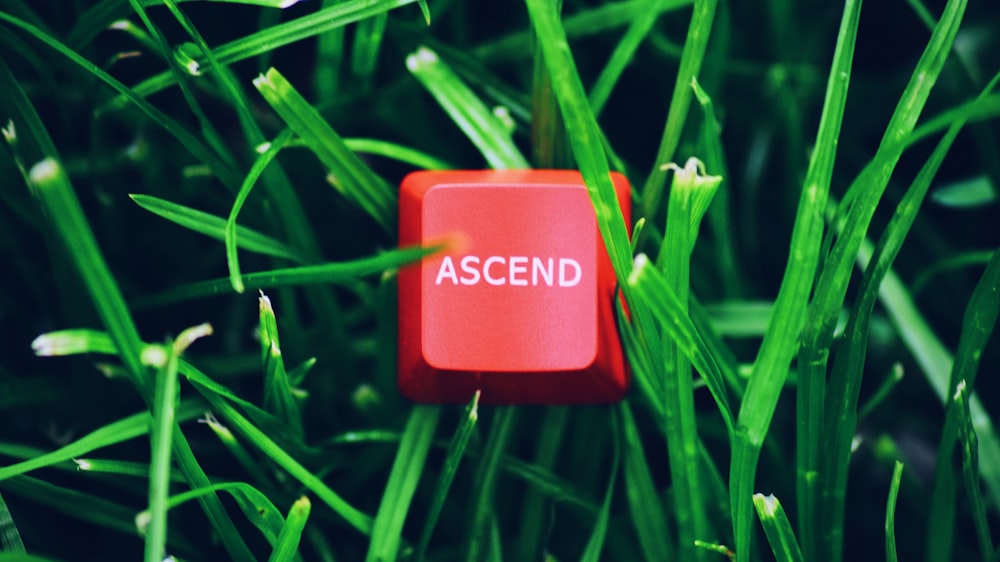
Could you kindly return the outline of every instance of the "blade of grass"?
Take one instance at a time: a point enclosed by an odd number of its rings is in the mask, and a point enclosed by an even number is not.
[[[148,405],[153,390],[140,358],[143,345],[125,302],[101,253],[67,177],[60,164],[51,157],[33,166],[30,176],[35,192],[40,198],[70,254],[122,360],[130,372],[133,384]],[[228,552],[235,559],[246,560],[252,557],[222,506],[217,497],[205,497],[202,506],[214,526],[219,531]],[[178,429],[173,438],[179,465],[191,486],[196,487],[207,482],[207,478],[195,459],[183,434]]]
[[[894,469],[891,481],[887,502],[885,523],[886,549],[886,562],[897,562],[897,554],[895,532],[895,516],[897,500],[903,468],[903,463],[897,460],[894,465]]]
[[[645,560],[669,560],[674,556],[675,546],[666,519],[660,495],[654,485],[637,426],[628,403],[623,401],[619,406],[623,434],[622,445],[624,449],[624,485],[632,521]]]
[[[624,282],[632,268],[632,262],[627,230],[609,173],[608,162],[603,150],[602,138],[574,62],[565,33],[553,4],[544,0],[526,0],[529,14],[550,78],[570,139],[572,151],[583,177],[595,209],[598,225],[619,281]]]
[[[645,216],[654,217],[656,214],[665,185],[666,173],[662,166],[674,160],[690,105],[693,92],[690,86],[699,73],[704,59],[718,2],[717,0],[695,0],[691,19],[686,36],[680,63],[660,144],[654,164],[642,190],[642,211]]]
[[[81,472],[109,474],[142,478],[148,478],[150,474],[150,465],[145,463],[103,459],[83,458],[75,458],[71,460],[76,464],[77,470]],[[170,482],[184,482],[183,475],[178,471],[172,469],[169,475]]]
[[[613,454],[611,471],[603,502],[592,532],[581,558],[582,562],[598,562],[601,558],[601,554],[604,544],[610,517],[611,506],[614,495],[614,490],[616,486],[621,455],[620,431],[614,410],[610,410],[614,437]]]
[[[454,165],[442,159],[415,149],[379,139],[357,138],[345,138],[344,142],[351,151],[376,155],[395,160],[423,169],[437,170],[454,169]]]
[[[790,252],[785,272],[768,327],[756,357],[752,374],[742,399],[732,446],[730,469],[730,497],[737,562],[747,562],[750,556],[751,504],[759,454],[788,374],[790,362],[797,349],[822,243],[823,221],[849,82],[861,3],[849,0],[845,4],[832,63],[815,147],[801,193],[792,233]],[[810,538],[799,528],[806,546],[805,557],[811,560]],[[814,510],[805,515],[801,513],[814,508],[807,503],[800,508],[800,519],[814,516]],[[798,442],[797,451],[811,446]],[[798,467],[807,470],[800,457]],[[807,499],[800,489],[800,502]]]
[[[707,169],[714,170],[722,179],[708,211],[708,219],[716,239],[714,251],[722,279],[722,284],[725,289],[725,294],[730,297],[738,296],[743,293],[742,285],[739,280],[745,277],[737,265],[734,231],[730,212],[729,193],[727,178],[728,174],[721,135],[722,127],[716,116],[715,110],[710,96],[704,91],[695,77],[691,84],[696,99],[704,114],[702,125],[699,131],[699,151]]]
[[[346,50],[345,33],[345,27],[337,27],[318,35],[316,43],[316,62],[313,72],[313,78],[314,98],[319,105],[332,102],[341,91],[341,74]],[[322,0],[319,9],[321,11],[340,3],[338,0]],[[258,68],[262,73],[270,64]]]
[[[420,37],[426,46],[432,50],[467,84],[482,95],[484,103],[489,100],[497,112],[505,111],[519,123],[530,124],[532,117],[532,106],[531,94],[527,94],[501,78],[492,67],[487,66],[482,60],[473,56],[467,51],[453,46],[430,36]]]
[[[281,269],[243,274],[242,279],[244,286],[252,290],[315,284],[348,284],[362,277],[383,273],[387,270],[395,269],[438,251],[440,247],[409,247],[385,252],[376,256],[351,261]],[[178,287],[136,302],[137,307],[143,308],[225,293],[231,290],[231,282],[227,277]]]
[[[495,518],[493,505],[498,476],[500,472],[500,461],[506,448],[514,422],[516,411],[513,407],[498,407],[495,412],[489,435],[476,471],[474,489],[471,505],[469,537],[465,559],[469,562],[478,562],[488,550],[492,541],[490,534],[490,529]]]
[[[399,444],[399,448],[373,525],[370,544],[366,560],[372,562],[396,559],[400,549],[403,527],[415,491],[425,464],[430,446],[435,433],[441,410],[441,406],[431,405],[416,405],[413,409]]]
[[[39,505],[44,505],[71,517],[130,536],[136,536],[137,534],[133,521],[134,510],[117,503],[98,496],[59,486],[31,477],[20,475],[5,480],[2,485],[5,490],[27,499]]]
[[[519,559],[536,558],[537,554],[545,551],[544,534],[551,507],[550,500],[532,488],[524,497],[520,508],[519,529],[515,542],[516,546],[514,558]],[[550,406],[545,409],[544,415],[539,422],[538,438],[535,444],[533,463],[535,467],[549,471],[553,470],[562,452],[562,445],[565,441],[569,410],[567,406]]]
[[[378,57],[382,44],[388,17],[388,12],[382,12],[359,22],[355,28],[354,43],[352,48],[351,67],[352,73],[359,84],[362,91],[366,91],[370,88],[376,68]]]
[[[46,557],[22,553],[8,553],[0,552],[0,562],[56,562],[54,559]]]
[[[666,332],[661,343],[667,360],[664,376],[664,391],[660,399],[664,402],[665,426],[675,514],[678,528],[679,557],[684,560],[703,560],[706,552],[694,546],[694,540],[710,540],[705,498],[700,476],[697,423],[694,402],[694,382],[690,362],[678,343]],[[706,176],[700,162],[693,158],[682,168],[673,165],[673,182],[670,192],[665,233],[658,260],[657,266],[680,305],[680,314],[688,317],[688,303],[690,296],[690,261],[700,223],[721,180],[719,176]],[[722,375],[712,378],[708,384],[722,411],[730,411]]]
[[[968,389],[965,380],[959,382],[954,399],[954,407],[958,409],[960,446],[962,451],[962,468],[964,485],[975,530],[983,560],[987,561],[991,559],[994,551],[988,523],[986,505],[981,491],[980,474],[979,444],[973,424],[969,404]]]
[[[221,241],[225,241],[226,221],[220,217],[149,195],[129,194],[130,198],[142,208],[179,225],[199,233]],[[284,259],[300,264],[308,263],[304,254],[269,236],[243,226],[237,226],[238,246],[249,251]]]
[[[899,382],[903,379],[904,371],[902,364],[898,362],[892,366],[889,374],[878,388],[868,400],[868,401],[858,408],[858,419],[864,419],[869,415],[881,404],[882,404]]]
[[[41,203],[67,249],[102,319],[115,343],[117,349],[122,350],[121,356],[131,375],[132,381],[141,392],[150,391],[148,376],[139,359],[143,345],[124,300],[118,290],[113,275],[107,266],[68,178],[58,160],[47,158],[32,167],[29,174],[33,191]]]
[[[231,495],[248,521],[254,525],[271,545],[275,545],[280,532],[286,523],[280,513],[268,497],[253,486],[243,482],[225,482],[192,489],[167,498],[166,503],[167,509],[173,509],[187,502],[208,496],[213,496],[220,492],[225,492]],[[140,531],[144,531],[150,523],[151,515],[149,511],[142,511],[135,516],[135,525]]]
[[[238,192],[227,219],[224,224],[223,237],[226,249],[227,263],[231,285],[237,293],[242,293],[245,288],[242,282],[238,257],[237,247],[239,246],[238,237],[240,230],[236,223],[238,215],[257,180],[267,167],[276,157],[279,151],[287,145],[292,137],[292,132],[289,128],[279,134],[274,141],[268,143],[266,149],[260,154],[251,167]]]
[[[303,496],[294,502],[290,509],[268,562],[285,562],[298,559],[298,550],[301,537],[311,510],[311,504],[307,496]]]
[[[778,499],[772,495],[765,496],[758,493],[753,495],[753,502],[765,533],[777,561],[782,562],[802,562],[804,558],[798,545],[791,525]]]
[[[408,69],[434,97],[451,118],[463,131],[480,151],[492,168],[500,169],[511,168],[518,169],[528,168],[529,164],[513,142],[510,132],[485,105],[437,55],[436,53],[427,47],[422,46],[407,57],[406,64]]]
[[[706,381],[713,381],[708,385],[729,431],[734,429],[732,416],[722,383],[724,379],[715,358],[707,347],[701,335],[686,314],[685,308],[664,277],[649,261],[645,254],[640,254],[635,261],[635,267],[627,282],[634,292],[637,302],[649,308],[661,328],[678,346],[678,350],[687,357]],[[719,395],[714,394],[719,389]]]
[[[245,197],[256,178],[262,175],[270,197],[283,203],[277,206],[281,225],[288,229],[290,239],[312,255],[319,254],[314,235],[309,231],[304,213],[287,176],[279,165],[269,169],[268,165],[287,138],[281,136],[274,142],[277,146],[269,146],[251,169],[239,192]],[[245,136],[253,146],[261,146],[266,140],[258,126],[242,88],[230,71],[218,59],[189,18],[178,8],[173,0],[164,0],[168,9],[195,44],[189,51],[199,51],[216,70],[214,76],[226,96],[234,107]],[[341,326],[334,320],[340,317],[339,309],[331,297],[311,290],[307,292],[313,306],[324,320],[324,328],[331,333],[335,349],[342,352],[344,346]],[[234,289],[240,292],[242,288],[238,274],[239,267],[236,253],[235,232],[235,211],[230,211],[231,218],[227,226],[227,260]],[[341,354],[342,360],[349,367],[349,361],[346,354]],[[185,53],[184,49],[178,49],[175,54]],[[197,72],[189,68],[189,72]]]
[[[110,335],[90,330],[71,330],[67,332],[39,336],[31,345],[38,355],[47,355],[94,352],[112,354],[120,354],[116,343]],[[87,453],[109,440],[131,435],[126,428],[114,427],[109,436],[107,426],[55,452],[20,463],[11,467],[0,468],[0,481],[22,472],[50,464],[53,459],[65,460]],[[252,560],[253,558],[217,496],[209,495],[199,498],[199,502],[212,525],[219,533],[227,551],[235,560]],[[209,485],[208,479],[195,457],[187,440],[176,425],[171,429],[174,452],[179,467],[189,486],[196,488]],[[141,414],[125,419],[132,423],[139,422],[142,434],[149,430],[147,414]],[[179,410],[174,419],[185,419]],[[70,456],[60,459],[58,455],[66,455],[68,451]],[[113,285],[106,290],[116,290]]]
[[[155,379],[155,388],[152,407],[151,451],[148,492],[149,525],[145,533],[145,543],[144,558],[145,562],[160,562],[167,556],[166,547],[168,520],[166,503],[169,493],[171,466],[171,449],[172,431],[175,424],[176,402],[179,394],[177,376],[177,351],[172,343],[162,346],[146,346],[143,356],[146,363],[156,368]]]
[[[444,464],[439,475],[425,521],[418,545],[413,556],[414,562],[422,562],[448,493],[471,436],[478,420],[478,404],[481,393],[477,391],[470,402],[466,407],[465,414],[450,443],[446,454]]]
[[[962,381],[971,388],[976,380],[979,360],[995,325],[1000,309],[1000,248],[994,253],[966,308],[956,355],[954,361],[938,340],[934,339],[938,367],[928,371],[928,378],[943,401],[947,400],[942,394],[949,391],[953,397]],[[956,480],[951,460],[954,449],[961,433],[960,412],[953,404],[948,404],[944,426],[938,448],[938,458],[931,500],[932,509],[943,517],[941,530],[928,537],[928,560],[943,560],[950,557],[952,548],[955,504]],[[975,395],[968,400],[971,422],[982,446],[979,467],[994,506],[1000,497],[1000,471],[994,463],[1000,462],[1000,444],[991,419]],[[916,326],[929,332],[929,328],[915,322]],[[950,380],[945,384],[944,377],[950,371]],[[893,312],[899,313],[898,304]]]
[[[536,49],[532,62],[533,66],[530,121],[531,129],[532,164],[539,169],[555,169],[572,168],[572,158],[564,122],[558,106],[558,102],[553,93],[550,77],[541,52]]]
[[[273,480],[258,460],[252,457],[243,445],[227,427],[220,422],[210,412],[206,412],[204,418],[198,421],[207,425],[244,470],[250,475],[252,481],[258,484],[270,482]]]
[[[316,109],[311,106],[278,71],[272,68],[254,80],[254,84],[265,99],[289,126],[309,147],[329,170],[332,184],[344,197],[358,205],[377,221],[388,232],[394,231],[395,195],[385,181],[379,177],[345,145],[340,136],[329,126]]]
[[[628,239],[628,232],[617,196],[610,178],[604,137],[599,128],[585,92],[568,44],[566,34],[554,5],[544,0],[525,0],[543,60],[549,72],[549,79],[563,119],[576,163],[580,170],[594,208],[598,227],[620,285],[626,288],[626,281],[633,265],[631,245]],[[634,307],[633,311],[636,337],[631,339],[638,344],[630,348],[649,358],[631,361],[649,365],[662,365],[662,358],[658,346],[645,343],[656,333],[651,314],[643,307]],[[630,289],[625,289],[626,299],[631,302]]]
[[[550,471],[543,469],[535,464],[521,461],[508,456],[501,460],[501,469],[510,475],[520,479],[545,495],[566,505],[573,508],[584,516],[589,517],[595,517],[600,508],[582,490],[559,478]]]
[[[127,441],[145,435],[149,432],[149,412],[141,412],[103,426],[56,450],[32,457],[21,462],[0,467],[0,482],[21,474],[80,458],[96,450]],[[206,405],[201,399],[184,401],[176,408],[176,419],[181,420],[191,419],[203,413]]]
[[[16,524],[2,495],[0,495],[0,552],[12,554],[25,554],[26,550]]]
[[[298,438],[304,435],[302,417],[297,398],[293,395],[294,390],[290,382],[284,365],[275,314],[269,298],[261,292],[259,299],[259,319],[262,362],[264,369],[264,385],[263,402],[264,410],[287,424]]]
[[[661,14],[677,2],[673,0],[646,0],[641,3],[634,4],[634,11],[630,20],[630,24],[595,81],[590,91],[589,98],[595,117],[600,115],[625,69],[632,61],[639,46],[643,42]]]
[[[326,32],[411,3],[417,0],[353,0],[346,2],[341,2],[315,12],[243,37],[212,49],[219,64],[227,65],[273,51],[283,46],[301,41]],[[134,93],[144,98],[175,84],[175,78],[168,72],[164,72],[143,81],[134,88]],[[211,71],[211,67],[205,59],[198,57],[191,61],[202,74]],[[126,101],[122,96],[110,101],[102,110],[106,111],[123,107]]]

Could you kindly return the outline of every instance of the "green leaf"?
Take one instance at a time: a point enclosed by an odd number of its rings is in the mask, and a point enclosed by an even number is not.
[[[630,24],[615,48],[591,89],[589,99],[595,115],[600,115],[618,81],[628,65],[633,61],[636,51],[649,34],[660,15],[668,9],[676,7],[676,0],[646,0],[639,3],[632,3],[634,7]]]
[[[141,207],[159,216],[186,228],[221,241],[225,241],[226,221],[220,217],[168,201],[154,196],[138,194],[129,194],[130,198]],[[238,246],[249,251],[292,261],[301,264],[308,263],[304,255],[283,243],[263,234],[242,226],[237,226],[237,234]]]
[[[244,286],[252,290],[315,284],[349,284],[363,277],[383,273],[388,270],[396,269],[439,251],[440,247],[417,248],[410,247],[388,251],[376,256],[346,262],[280,269],[245,274],[241,276]],[[232,286],[228,277],[181,286],[147,298],[137,301],[136,306],[145,308],[169,303],[221,294],[229,292]]]
[[[167,522],[167,499],[169,495],[170,477],[172,462],[171,449],[172,433],[176,420],[176,404],[179,393],[177,377],[177,351],[172,344],[162,346],[148,346],[144,352],[143,357],[147,363],[156,368],[155,388],[152,411],[153,421],[151,432],[151,454],[148,491],[148,502],[149,524],[145,531],[145,554],[144,558],[146,562],[161,562],[166,556]]]
[[[95,239],[72,186],[62,166],[54,159],[48,158],[33,166],[29,174],[32,187],[51,220],[51,225],[64,243],[107,329],[131,374],[132,380],[141,393],[148,393],[151,389],[146,371],[140,360],[143,345],[124,299]]]
[[[370,544],[366,560],[372,562],[397,559],[401,543],[403,526],[410,508],[414,493],[427,460],[428,451],[435,433],[441,410],[441,406],[431,405],[416,405],[413,409],[399,444],[399,448],[373,525]]]
[[[2,495],[0,495],[0,552],[6,552],[12,554],[25,554],[26,550],[16,524]]]
[[[722,382],[724,378],[715,357],[686,313],[686,309],[661,273],[651,264],[645,254],[640,254],[635,261],[635,268],[628,280],[638,302],[650,310],[662,329],[678,346],[678,350],[686,356],[706,381],[727,426],[731,431],[733,427],[732,413],[729,408]]]
[[[444,463],[439,475],[421,534],[420,539],[413,558],[416,562],[423,562],[430,540],[458,468],[463,458],[470,438],[478,420],[478,404],[481,393],[477,391],[470,402],[466,407],[465,413],[449,444]]]
[[[286,423],[299,438],[304,434],[301,414],[298,402],[285,369],[274,311],[269,298],[261,292],[259,299],[259,316],[262,363],[264,367],[264,385],[263,402],[264,410]]]
[[[496,537],[490,535],[490,531],[494,524],[494,497],[503,454],[509,440],[516,411],[513,407],[500,407],[495,412],[490,432],[477,468],[469,518],[471,526],[468,532],[468,546],[466,559],[470,561],[479,560],[483,553],[488,552]]]
[[[886,562],[897,562],[896,540],[895,533],[895,517],[897,500],[903,468],[903,463],[899,461],[895,461],[894,468],[887,500],[885,524],[886,548]]]
[[[934,202],[948,207],[961,208],[979,207],[987,205],[996,201],[997,197],[996,189],[987,175],[981,175],[966,180],[955,182],[939,187],[932,193],[931,198]]]
[[[625,0],[620,1],[596,4],[586,9],[581,9],[565,17],[562,23],[567,37],[577,39],[605,32],[611,29],[628,25],[646,13],[649,0]],[[490,63],[509,62],[531,57],[535,49],[534,39],[536,35],[530,31],[521,31],[512,33],[477,47],[472,54],[477,58]],[[692,4],[693,0],[676,0],[666,3],[663,7],[664,11],[678,10]]]
[[[588,193],[594,205],[599,229],[620,283],[625,281],[632,267],[632,263],[628,233],[611,179],[607,160],[603,148],[602,136],[586,95],[568,44],[567,37],[553,3],[543,0],[526,0],[529,14],[550,79],[570,139],[572,151],[587,187]]]
[[[622,419],[624,458],[624,484],[632,520],[639,542],[645,560],[668,560],[673,556],[674,550],[660,495],[654,485],[637,426],[628,403],[623,401],[618,408]]]
[[[395,231],[395,194],[386,182],[378,176],[346,146],[343,140],[326,122],[315,108],[310,105],[278,71],[272,68],[254,80],[254,84],[269,104],[318,157],[329,170],[329,180],[333,187],[346,198],[359,206],[375,219],[388,232]]]
[[[344,142],[351,151],[376,155],[399,161],[422,169],[437,170],[454,169],[454,165],[444,160],[421,151],[384,140],[363,138],[345,138]]]
[[[130,536],[137,536],[133,521],[134,509],[98,496],[59,486],[31,477],[20,475],[5,480],[3,486],[5,490],[29,500],[34,504],[46,506],[76,519]]]
[[[289,512],[268,562],[285,562],[297,559],[299,545],[304,528],[311,510],[311,503],[305,495],[294,502]]]
[[[0,482],[24,473],[82,457],[93,451],[145,435],[149,432],[149,413],[144,411],[103,426],[58,449],[21,462],[0,467]],[[176,410],[176,420],[187,420],[202,414],[205,408],[204,402],[200,400],[183,400]],[[93,351],[107,353],[111,351],[91,350],[82,350],[75,353],[85,353]]]
[[[802,562],[804,558],[795,538],[791,525],[780,503],[774,495],[765,496],[759,493],[753,495],[753,502],[762,525],[776,559],[779,562]]]
[[[619,437],[620,433],[616,426],[613,432],[614,438],[614,445],[611,472],[606,489],[604,499],[592,532],[581,558],[582,562],[598,562],[601,558],[601,554],[604,544],[610,517],[611,506],[618,474],[621,455]],[[612,420],[616,419],[612,410]],[[618,426],[614,420],[611,425]]]
[[[266,168],[276,157],[278,153],[292,138],[292,130],[286,129],[272,142],[267,144],[266,148],[255,161],[239,189],[235,200],[223,228],[224,230],[223,238],[225,242],[226,252],[230,281],[234,290],[238,293],[242,293],[244,289],[240,272],[237,249],[240,244],[237,237],[246,245],[246,231],[241,233],[236,221],[240,211],[255,183]],[[300,260],[294,260],[300,263],[305,263]]]
[[[665,184],[666,172],[662,166],[675,160],[675,155],[690,105],[693,92],[691,85],[698,75],[700,71],[711,32],[718,0],[695,0],[693,11],[686,36],[678,73],[676,78],[665,125],[653,169],[649,175],[642,191],[642,210],[644,214],[651,217],[656,215]]]
[[[355,78],[363,85],[362,89],[367,90],[371,83],[376,68],[378,57],[382,44],[388,17],[388,12],[382,12],[359,22],[355,29],[354,42],[351,52],[351,68]]]
[[[979,445],[972,419],[969,403],[969,390],[964,380],[959,382],[954,399],[953,407],[957,412],[962,460],[962,468],[964,485],[975,530],[983,560],[989,560],[994,554],[993,544],[991,539],[986,506],[981,489],[980,472]]]
[[[192,489],[168,498],[166,502],[167,509],[173,509],[189,501],[209,496],[214,496],[219,492],[225,492],[231,495],[248,521],[254,525],[271,545],[276,545],[280,530],[284,527],[285,522],[280,513],[267,496],[249,484],[242,482],[225,482]],[[151,514],[146,510],[135,516],[135,524],[141,531],[145,529],[150,521]]]
[[[691,363],[671,334],[665,331],[662,346],[667,361],[663,375],[663,394],[657,398],[664,403],[664,424],[671,477],[675,515],[678,527],[679,558],[697,560],[703,558],[705,553],[694,546],[695,539],[708,536],[707,502],[701,481],[702,471],[699,465],[698,435],[694,401],[694,389]],[[721,180],[719,176],[706,176],[699,160],[691,158],[683,169],[674,165],[674,180],[670,191],[666,227],[657,266],[677,301],[680,315],[687,316],[690,297],[690,261],[700,223]],[[723,379],[717,370],[705,373],[705,379],[722,411],[731,416]]]
[[[498,169],[512,168],[517,169],[529,168],[529,164],[514,143],[510,131],[448,66],[428,47],[423,46],[406,58],[406,65],[409,70],[434,97],[451,118],[469,138],[492,167]]]

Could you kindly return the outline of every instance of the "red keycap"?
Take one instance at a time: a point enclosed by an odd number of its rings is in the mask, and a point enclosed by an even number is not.
[[[428,171],[411,173],[402,183],[400,198],[400,245],[445,243],[445,249],[399,271],[399,387],[404,395],[418,402],[468,402],[478,388],[483,403],[532,404],[616,402],[624,396],[629,382],[614,317],[615,276],[597,227],[594,210],[579,172],[564,170],[489,170],[481,171]],[[630,214],[629,185],[624,175],[611,174],[627,222]]]

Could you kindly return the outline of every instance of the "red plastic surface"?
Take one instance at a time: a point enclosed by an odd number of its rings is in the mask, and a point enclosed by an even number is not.
[[[400,246],[446,242],[446,249],[399,271],[399,388],[404,395],[417,402],[467,402],[478,388],[483,403],[528,404],[595,403],[619,401],[626,394],[629,379],[616,326],[613,303],[616,278],[596,225],[594,210],[579,172],[564,170],[489,170],[481,171],[428,171],[412,173],[403,180],[400,196]],[[624,175],[611,174],[627,222],[630,216],[629,185]]]

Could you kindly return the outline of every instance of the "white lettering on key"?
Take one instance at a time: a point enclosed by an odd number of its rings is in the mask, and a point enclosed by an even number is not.
[[[509,260],[509,283],[513,286],[527,286],[528,282],[526,278],[517,278],[516,276],[527,272],[527,266],[518,264],[528,264],[528,257],[524,256],[511,256]]]
[[[458,278],[452,258],[449,256],[445,256],[439,269],[435,283],[437,285],[441,285],[443,280],[448,279],[452,280],[453,284],[458,285]]]
[[[455,286],[461,285],[472,286],[477,285],[482,281],[494,286],[503,286],[507,285],[515,287],[544,286],[573,287],[579,285],[582,279],[582,267],[577,260],[570,258],[548,258],[521,256],[489,256],[484,259],[473,255],[461,257],[457,270],[454,258],[446,255],[442,260],[435,279],[435,285],[441,285],[447,282]]]
[[[577,261],[570,258],[559,258],[559,285],[562,287],[571,287],[579,284],[582,276],[582,272],[580,264]],[[567,265],[575,270],[575,277],[571,279],[567,279],[566,272]]]
[[[498,277],[493,277],[490,273],[491,264],[498,263],[502,266],[505,262],[505,258],[498,256],[491,256],[486,259],[483,266],[483,275],[488,284],[497,286],[504,285],[506,280],[504,276]]]
[[[477,268],[479,264],[479,258],[476,256],[467,256],[462,258],[461,263],[461,269],[470,275],[467,277],[463,276],[460,280],[463,285],[474,285],[478,283],[480,279],[480,274]]]
[[[532,285],[538,285],[538,278],[540,274],[547,286],[552,286],[553,282],[553,258],[548,258],[546,263],[544,262],[538,257],[533,258],[532,277]]]

